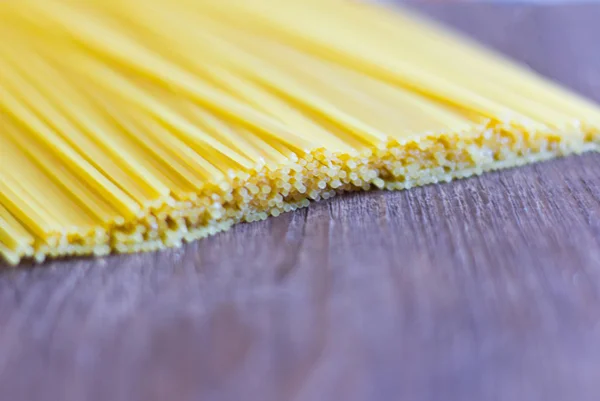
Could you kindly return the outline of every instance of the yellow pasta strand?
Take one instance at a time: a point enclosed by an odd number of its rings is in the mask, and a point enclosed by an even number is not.
[[[49,257],[147,251],[174,246],[223,231],[238,222],[262,220],[350,190],[405,189],[574,153],[600,149],[600,109],[594,103],[459,35],[410,13],[381,6],[341,0],[10,0],[0,2],[0,147],[0,256],[13,266],[26,257],[40,262]]]

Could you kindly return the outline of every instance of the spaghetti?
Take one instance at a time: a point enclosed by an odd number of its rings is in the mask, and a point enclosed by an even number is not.
[[[341,1],[291,0],[97,0],[82,2],[70,0],[0,1],[0,194],[0,255],[12,265],[29,256],[40,262],[48,257],[145,251],[174,246],[225,230],[237,222],[259,220],[308,205],[311,200],[327,199],[342,191],[377,188],[394,190],[443,181],[573,153],[600,149],[600,109],[590,102],[469,41],[406,12],[390,12],[380,6]]]

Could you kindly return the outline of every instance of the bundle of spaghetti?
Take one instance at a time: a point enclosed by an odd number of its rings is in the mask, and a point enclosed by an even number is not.
[[[40,262],[49,257],[145,251],[174,246],[225,230],[237,222],[259,220],[308,205],[311,200],[327,199],[342,191],[410,188],[564,155],[600,149],[600,111],[593,103],[458,35],[407,12],[342,0],[10,0],[0,2],[0,254],[12,265],[27,257]]]

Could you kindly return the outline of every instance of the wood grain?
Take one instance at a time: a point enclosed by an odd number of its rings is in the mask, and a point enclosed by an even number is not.
[[[491,174],[482,177],[395,193],[378,192],[348,195],[260,223],[240,225],[231,231],[176,250],[152,254],[91,260],[60,261],[32,269],[4,270],[0,275],[0,400],[116,401],[193,400],[349,400],[511,400],[598,400],[600,382],[600,155],[587,155]],[[600,55],[596,43],[600,37],[600,6],[502,6],[474,5],[427,6],[422,9],[579,91],[600,100]]]

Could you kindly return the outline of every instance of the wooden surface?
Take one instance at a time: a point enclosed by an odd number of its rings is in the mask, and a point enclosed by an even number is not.
[[[52,263],[36,269],[4,270],[0,275],[0,400],[116,401],[243,400],[271,401],[296,400],[441,400],[579,401],[598,400],[600,388],[600,155],[585,155],[461,181],[396,193],[377,192],[345,196],[263,222],[238,226],[230,232],[172,251],[145,255]],[[529,6],[439,5],[423,9],[580,91],[600,100],[600,6],[562,6],[544,9]]]

